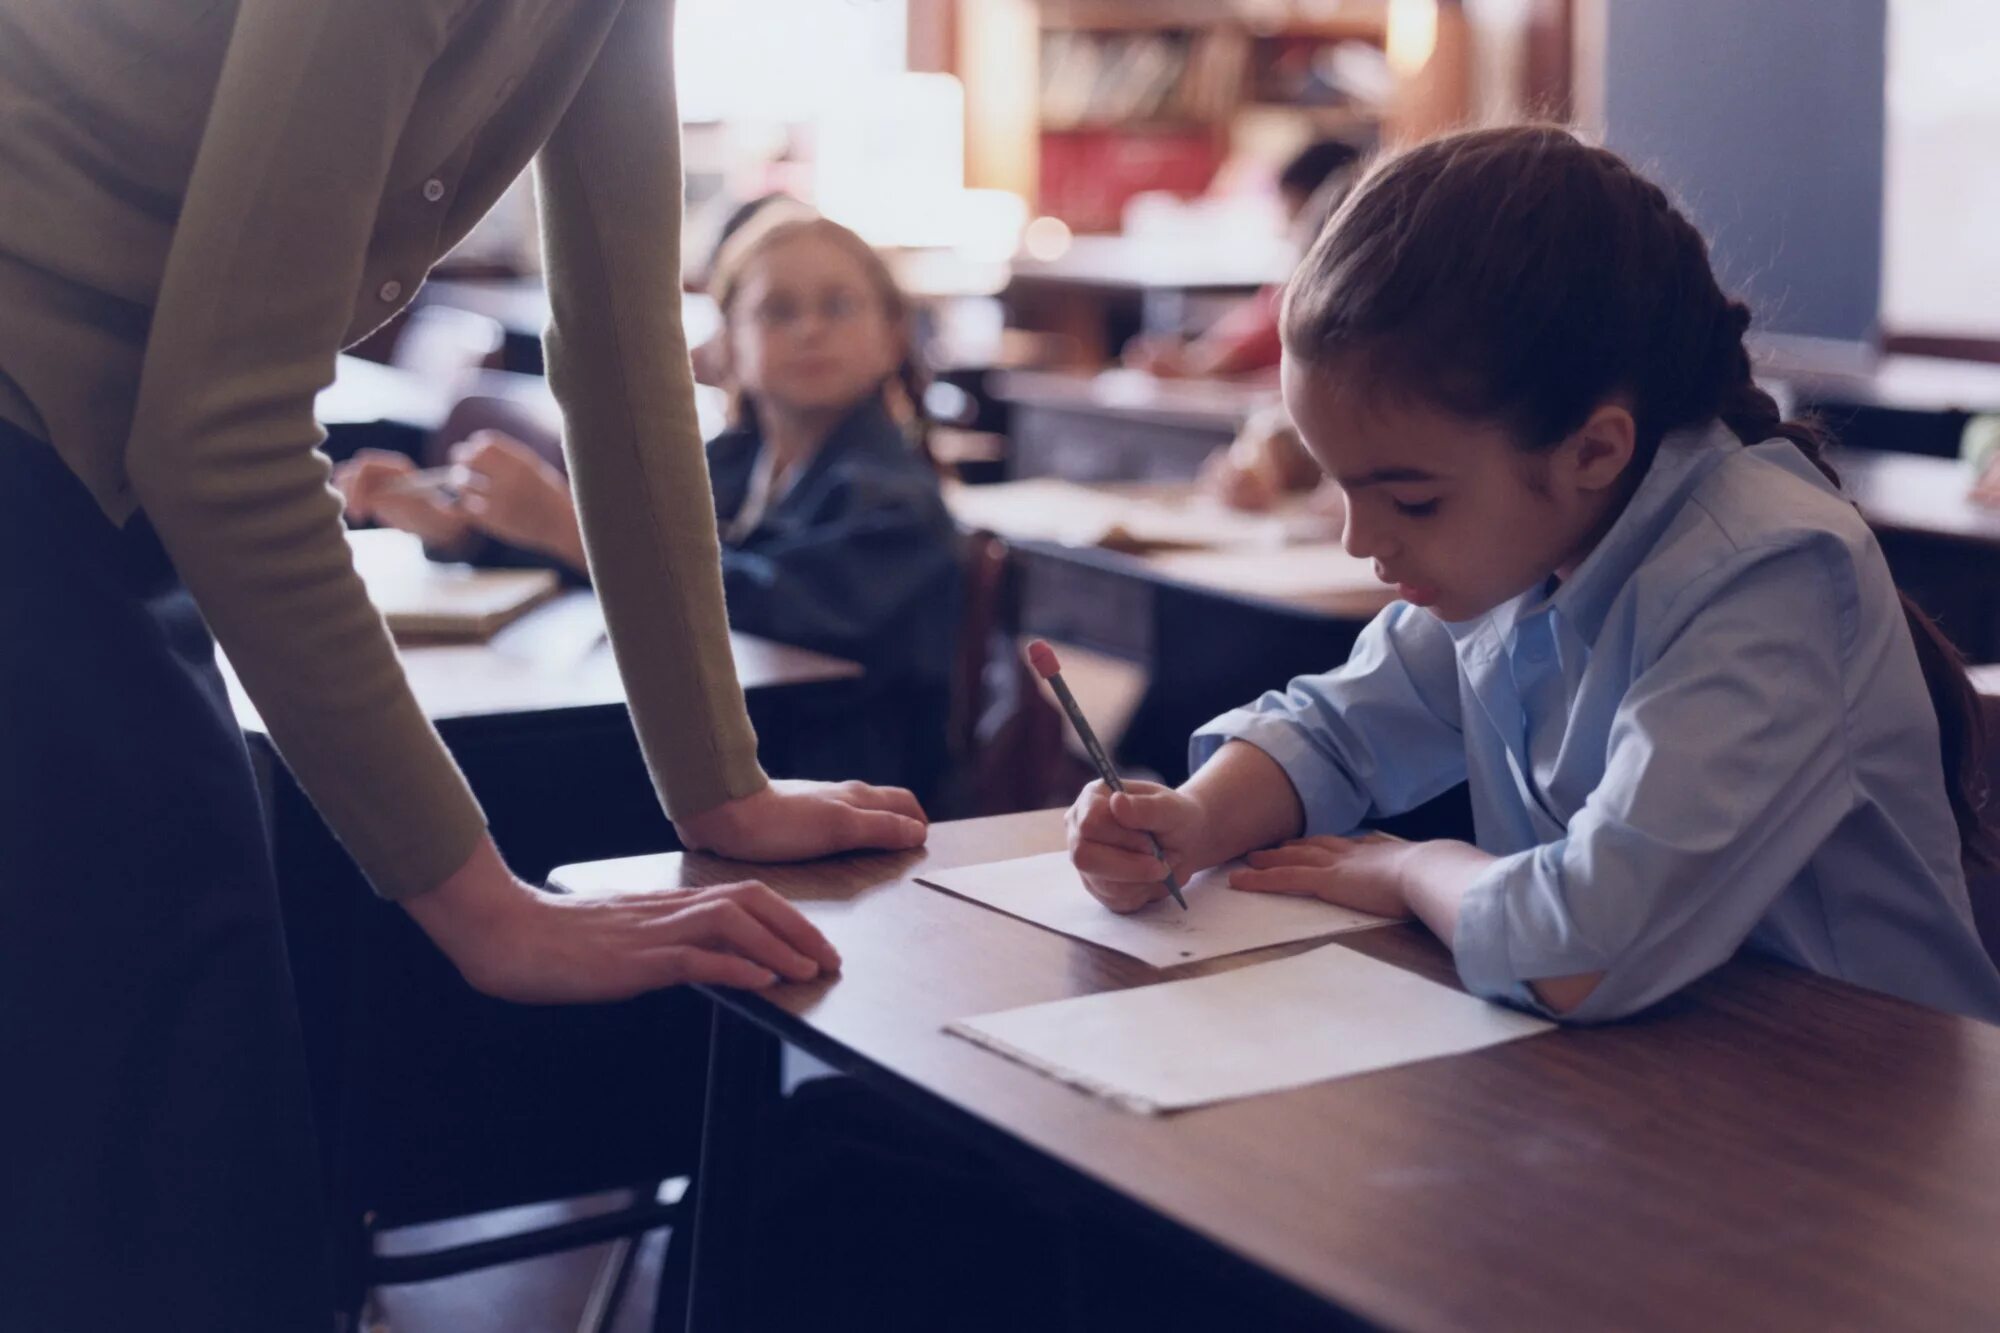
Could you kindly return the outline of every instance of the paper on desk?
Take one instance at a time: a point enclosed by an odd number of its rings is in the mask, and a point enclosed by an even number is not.
[[[1234,864],[1199,873],[1184,886],[1187,911],[1167,899],[1127,916],[1113,913],[1089,895],[1066,852],[1052,853],[919,875],[920,883],[985,905],[1056,932],[1094,943],[1162,968],[1289,942],[1325,937],[1386,924],[1386,919],[1307,898],[1234,891],[1225,882]]]
[[[1332,946],[1211,976],[1073,998],[961,1020],[945,1030],[1131,1111],[1158,1114],[1480,1049],[1549,1030],[1554,1024],[1471,997],[1343,946]]]

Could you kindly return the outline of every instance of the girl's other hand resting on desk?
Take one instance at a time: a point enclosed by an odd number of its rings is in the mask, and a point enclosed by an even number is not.
[[[1203,868],[1195,859],[1205,816],[1201,805],[1181,792],[1152,782],[1130,781],[1122,793],[1112,793],[1101,780],[1088,785],[1067,813],[1066,824],[1069,852],[1087,890],[1113,912],[1130,913],[1168,895],[1164,880],[1169,864],[1180,875]],[[1157,839],[1166,863],[1156,854],[1148,834]]]
[[[512,876],[489,837],[441,886],[402,905],[476,989],[499,998],[526,1003],[591,1003],[621,999],[666,986],[697,983],[756,989],[782,980],[806,982],[841,966],[837,951],[799,911],[762,883],[741,883],[702,889],[668,889],[597,898],[539,892]]]
[[[1407,873],[1412,858],[1424,845],[1377,833],[1367,833],[1353,837],[1319,836],[1298,839],[1247,854],[1248,867],[1230,873],[1229,886],[1240,891],[1308,896],[1356,910],[1390,918],[1404,917],[1409,911]]]
[[[798,861],[858,849],[904,850],[922,845],[927,835],[928,819],[912,792],[896,787],[879,787],[860,782],[774,781],[761,791],[676,821],[676,828],[687,848],[735,859],[764,862]]]

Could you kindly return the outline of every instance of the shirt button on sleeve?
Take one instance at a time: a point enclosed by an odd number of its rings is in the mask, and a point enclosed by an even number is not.
[[[423,196],[428,202],[437,203],[445,196],[445,186],[442,180],[435,178],[425,181],[422,187]]]
[[[378,290],[379,299],[387,304],[395,301],[401,296],[403,289],[402,284],[395,280],[390,280],[383,283]]]

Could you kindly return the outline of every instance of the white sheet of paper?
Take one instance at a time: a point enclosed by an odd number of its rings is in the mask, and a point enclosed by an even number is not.
[[[1289,942],[1326,937],[1385,924],[1387,919],[1305,898],[1230,890],[1225,879],[1237,862],[1200,873],[1183,886],[1188,905],[1185,912],[1169,898],[1125,917],[1110,911],[1089,895],[1065,851],[922,874],[919,882],[1069,936],[1100,945],[1162,968]]]
[[[1342,946],[1332,945],[1284,959],[1243,967],[1222,974],[1068,999],[961,1020],[945,1030],[1127,1109],[1153,1115],[1470,1051],[1546,1031],[1554,1024],[1468,996]]]

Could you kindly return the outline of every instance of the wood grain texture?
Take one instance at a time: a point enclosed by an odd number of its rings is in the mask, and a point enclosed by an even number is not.
[[[840,978],[724,1001],[786,1036],[840,1051],[847,1067],[889,1089],[915,1087],[1127,1196],[1346,1311],[1397,1328],[1532,1327],[1980,1328],[2000,1323],[2000,1031],[1763,961],[1742,958],[1643,1019],[1607,1028],[1566,1031],[1472,1054],[1151,1120],[1121,1112],[942,1033],[949,1019],[1246,964],[1283,950],[1164,973],[913,883],[914,872],[1059,848],[1062,821],[1048,812],[937,826],[925,852],[760,868],[677,854],[567,868],[554,878],[584,892],[761,877],[807,911],[845,955]],[[1449,958],[1427,933],[1401,926],[1340,941],[1443,982],[1454,981]]]

